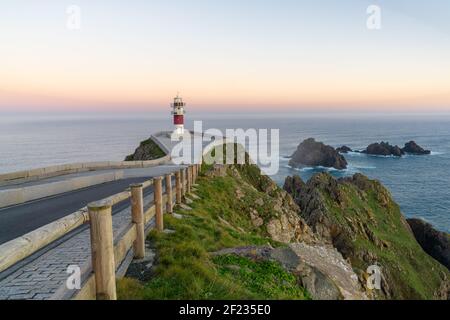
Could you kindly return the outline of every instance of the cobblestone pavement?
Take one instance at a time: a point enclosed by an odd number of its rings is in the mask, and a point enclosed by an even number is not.
[[[13,273],[0,281],[0,300],[32,299],[37,300],[57,299],[59,294],[64,291],[67,277],[70,275],[66,272],[68,265],[79,265],[82,271],[88,270],[91,264],[90,232],[89,228],[87,228],[47,252],[33,261],[23,266]],[[127,226],[131,221],[131,209],[129,207],[113,215],[113,229],[115,238],[121,229]],[[145,197],[145,204],[153,200],[153,193]]]

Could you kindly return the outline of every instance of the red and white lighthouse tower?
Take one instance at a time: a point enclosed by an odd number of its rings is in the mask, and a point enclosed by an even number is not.
[[[178,96],[174,98],[174,102],[171,104],[173,117],[173,121],[175,128],[175,133],[181,135],[185,134],[184,133],[184,116],[185,110],[184,108],[186,104],[183,102],[182,98],[177,95]]]

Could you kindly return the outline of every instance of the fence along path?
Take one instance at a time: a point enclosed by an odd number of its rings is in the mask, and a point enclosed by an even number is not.
[[[163,231],[163,213],[172,214],[173,202],[181,204],[185,194],[190,192],[200,169],[200,165],[192,165],[175,172],[175,188],[172,188],[172,174],[154,178],[139,185],[131,185],[130,189],[94,203],[72,214],[0,246],[0,273],[86,223],[90,229],[70,238],[32,262],[0,281],[0,299],[48,299],[52,298],[95,299],[116,299],[115,283],[117,269],[126,269],[130,261],[129,257],[141,258],[145,253],[145,236],[154,223],[158,231]],[[68,290],[65,284],[69,275],[66,272],[68,265],[78,264],[82,269],[82,286],[80,290]],[[112,205],[131,199],[129,208],[112,217]],[[154,186],[153,199],[143,197],[143,189]],[[165,179],[165,191],[162,187],[163,178]]]

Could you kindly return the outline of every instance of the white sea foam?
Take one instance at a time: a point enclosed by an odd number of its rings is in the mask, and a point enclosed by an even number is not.
[[[290,166],[291,165],[286,165],[285,167],[290,169],[302,172],[317,171],[339,172],[344,172],[348,170],[349,169],[340,169],[325,167],[321,166],[307,167],[298,168]]]

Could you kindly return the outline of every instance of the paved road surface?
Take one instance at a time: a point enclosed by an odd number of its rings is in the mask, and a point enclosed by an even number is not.
[[[106,198],[112,195],[123,191],[131,184],[145,181],[154,176],[160,175],[169,172],[175,171],[178,167],[168,166],[160,166],[160,167],[141,169],[128,169],[124,170],[126,179],[109,182],[54,196],[40,199],[22,204],[4,208],[0,208],[0,244],[4,243],[63,217],[85,207],[88,203]],[[63,179],[74,175],[62,176],[57,179]],[[43,181],[39,182],[45,187]],[[101,173],[106,171],[98,171]],[[53,177],[50,181],[54,181]],[[149,193],[152,189],[147,191]]]

